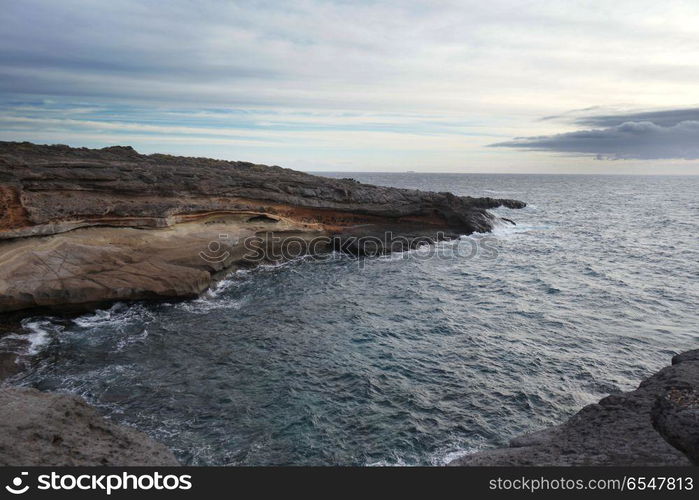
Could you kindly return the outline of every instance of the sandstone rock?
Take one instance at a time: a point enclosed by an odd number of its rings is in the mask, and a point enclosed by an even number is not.
[[[270,249],[258,258],[244,247],[245,240],[254,238],[262,244],[282,233],[305,241],[325,233],[284,221],[274,222],[276,233],[266,231],[269,222],[245,215],[236,214],[226,217],[212,217],[178,225],[162,230],[142,230],[131,228],[111,228],[99,227],[83,228],[47,237],[19,239],[0,243],[0,312],[41,308],[58,309],[65,311],[86,309],[113,301],[195,297],[208,288],[217,277],[235,268],[269,261],[265,257],[281,254]]]
[[[325,178],[278,167],[166,155],[141,155],[129,147],[116,146],[99,150],[18,143],[0,142],[0,313],[37,308],[84,309],[111,301],[194,297],[209,287],[214,280],[235,268],[271,260],[268,255],[260,257],[243,243],[253,237],[260,240],[258,246],[276,254],[291,237],[307,243],[326,236],[326,244],[307,245],[309,252],[328,251],[334,247],[350,253],[367,253],[355,236],[377,236],[380,252],[391,251],[392,245],[386,243],[385,233],[411,238],[409,245],[492,228],[494,217],[486,210],[502,205],[519,209],[525,204],[516,200],[458,197],[451,194],[373,186],[350,180]]]

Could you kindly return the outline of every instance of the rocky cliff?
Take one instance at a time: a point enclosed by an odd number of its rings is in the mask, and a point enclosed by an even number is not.
[[[635,391],[607,396],[598,403],[587,406],[563,424],[513,439],[507,448],[488,450],[464,456],[454,461],[449,465],[474,466],[543,466],[596,465],[625,466],[699,465],[699,349],[674,356],[671,366],[666,367],[642,382]]]
[[[372,250],[381,252],[393,249],[385,234],[408,237],[408,245],[461,234],[490,231],[496,218],[486,210],[500,206],[520,209],[525,204],[515,200],[461,197],[450,194],[372,186],[347,179],[324,178],[278,167],[200,158],[186,158],[159,154],[141,155],[128,146],[93,149],[0,142],[0,313],[42,307],[89,307],[112,300],[193,297],[207,288],[214,279],[237,267],[284,256],[284,242],[291,240],[308,252],[335,250],[364,254],[367,247],[357,243],[357,238],[371,239]],[[258,251],[251,252],[250,240]]]

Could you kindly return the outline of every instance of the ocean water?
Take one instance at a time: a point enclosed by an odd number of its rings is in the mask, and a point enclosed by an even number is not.
[[[468,195],[516,198],[530,204],[523,210],[498,209],[495,213],[516,220],[517,226],[499,225],[493,234],[473,236],[406,253],[358,261],[338,254],[325,259],[300,259],[284,265],[237,273],[200,300],[169,304],[120,304],[72,319],[37,317],[25,319],[22,330],[0,340],[0,347],[18,349],[18,340],[27,338],[21,360],[27,366],[11,383],[82,395],[114,421],[135,427],[170,446],[184,463],[202,465],[391,465],[442,464],[464,453],[505,444],[512,436],[561,422],[585,405],[611,393],[633,389],[640,380],[668,363],[672,354],[699,346],[699,177],[427,174],[345,174],[363,182]]]

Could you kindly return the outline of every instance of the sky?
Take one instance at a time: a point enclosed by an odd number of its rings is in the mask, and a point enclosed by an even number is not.
[[[274,164],[307,171],[383,171],[525,173],[699,174],[699,1],[430,1],[296,0],[280,1],[170,0],[164,1],[0,0],[0,139],[94,147],[129,144],[142,153],[158,152]]]

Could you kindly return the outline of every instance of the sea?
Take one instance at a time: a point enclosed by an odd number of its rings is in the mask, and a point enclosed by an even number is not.
[[[491,234],[470,235],[401,253],[361,259],[335,254],[236,272],[198,300],[167,303],[121,303],[76,317],[33,316],[0,340],[0,349],[17,351],[22,370],[5,383],[80,395],[112,421],[139,429],[170,447],[182,463],[197,465],[442,465],[461,455],[503,445],[517,435],[560,423],[584,407],[609,394],[635,389],[641,380],[669,363],[672,355],[699,346],[699,176],[510,175],[394,173],[325,173],[378,185],[523,200],[528,206],[522,210],[498,209],[492,212],[517,224],[499,223]]]

